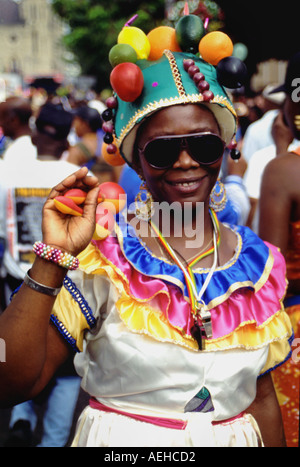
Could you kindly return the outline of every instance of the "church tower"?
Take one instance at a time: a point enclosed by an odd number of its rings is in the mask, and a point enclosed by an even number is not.
[[[2,46],[0,49],[0,73],[19,73],[25,80],[38,75],[47,76],[63,75],[65,67],[63,56],[64,51],[61,44],[61,40],[63,33],[63,25],[59,18],[55,15],[51,8],[49,0],[0,0],[0,32],[2,40]]]

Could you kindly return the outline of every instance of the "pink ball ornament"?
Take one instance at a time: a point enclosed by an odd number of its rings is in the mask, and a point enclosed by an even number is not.
[[[117,97],[112,96],[110,97],[106,100],[106,105],[109,109],[113,109],[117,108],[118,104],[118,102],[116,98]]]
[[[191,59],[186,59],[184,60],[183,61],[183,66],[186,72],[187,70],[188,72],[188,70],[190,67],[195,65],[195,62]]]
[[[213,100],[214,99],[214,95],[211,90],[207,90],[205,91],[204,91],[202,95],[203,95],[203,101],[205,102],[209,102]]]

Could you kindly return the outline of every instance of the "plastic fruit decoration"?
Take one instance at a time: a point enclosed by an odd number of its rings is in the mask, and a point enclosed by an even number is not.
[[[116,213],[120,212],[124,207],[126,203],[126,195],[124,190],[121,186],[116,183],[112,182],[105,182],[100,185],[99,189],[98,202],[104,206],[109,208]]]
[[[115,167],[124,165],[125,161],[122,157],[115,141],[115,137],[113,135],[113,141],[111,144],[107,144],[103,142],[101,152],[101,154],[104,160],[110,165]]]
[[[246,59],[248,55],[248,49],[246,45],[242,43],[235,43],[234,46],[232,55],[235,57],[236,57],[243,61],[246,60]]]
[[[149,40],[151,48],[148,60],[152,61],[157,60],[162,57],[163,53],[165,49],[169,50],[172,52],[181,52],[181,49],[178,43],[176,36],[176,31],[174,28],[167,26],[160,26],[155,28],[149,32],[147,36]]]
[[[110,75],[110,82],[112,87],[119,97],[122,100],[126,102],[132,102],[136,100],[140,95],[143,89],[144,84],[144,80],[142,71],[136,64],[127,62],[118,65],[113,69]]]
[[[137,54],[137,59],[148,59],[150,51],[150,43],[145,33],[139,28],[132,26],[125,26],[120,32],[117,40],[118,44],[128,44],[133,47]]]
[[[64,196],[70,199],[77,205],[83,204],[85,200],[87,195],[86,192],[80,189],[71,189],[67,191]]]
[[[102,240],[109,236],[113,230],[115,221],[113,213],[106,207],[101,205],[103,204],[102,203],[97,206],[96,213],[96,220],[95,231],[93,235],[93,239],[96,240]]]
[[[99,186],[98,203],[96,210],[96,224],[93,239],[98,240],[106,238],[113,230],[115,220],[114,216],[123,209],[126,203],[126,194],[122,187],[116,183],[112,182],[105,182]],[[66,192],[64,196],[59,196],[54,199],[55,208],[62,213],[79,217],[83,215],[83,209],[80,205],[84,203],[87,193],[80,189],[71,189]]]
[[[82,208],[76,204],[73,200],[64,196],[59,196],[54,199],[54,203],[57,210],[58,210],[62,213],[71,215],[76,216],[82,216],[83,212]]]
[[[199,52],[203,59],[204,60],[214,66],[217,66],[220,61],[224,58],[231,56],[233,51],[233,43],[228,35],[220,31],[213,31],[213,32],[206,34],[201,40],[199,44]]]
[[[109,61],[112,67],[114,67],[121,63],[127,62],[136,63],[137,59],[137,54],[135,50],[131,45],[121,43],[123,44],[117,44],[113,46],[110,50],[109,55]]]
[[[176,37],[179,45],[183,52],[192,53],[198,52],[199,42],[204,35],[205,31],[204,25],[200,17],[191,14],[187,14],[179,19],[177,23],[175,28],[176,32]]]
[[[216,68],[217,76],[219,82],[225,87],[232,89],[238,88],[244,85],[248,75],[246,66],[241,60],[236,57],[228,57],[221,60],[218,64]]]

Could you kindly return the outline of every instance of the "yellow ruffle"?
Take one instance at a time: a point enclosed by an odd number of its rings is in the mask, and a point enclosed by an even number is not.
[[[198,346],[195,340],[188,336],[183,336],[182,333],[175,328],[171,326],[167,319],[162,312],[154,309],[146,303],[139,303],[131,298],[123,296],[116,304],[120,316],[127,328],[134,332],[147,335],[161,342],[170,342],[190,348],[194,350],[198,350]]]
[[[90,244],[78,257],[80,264],[80,269],[87,274],[105,275],[109,277],[112,282],[116,287],[120,293],[124,293],[129,294],[129,284],[127,279],[120,269],[119,269],[100,252],[95,245]]]
[[[90,328],[90,327],[79,305],[69,292],[68,290],[63,287],[56,300],[52,312],[52,316],[55,318],[55,322],[59,330],[69,343],[81,351],[83,350],[83,345],[84,331]]]
[[[211,339],[206,341],[205,350],[209,352],[240,348],[247,350],[254,350],[270,344],[270,348],[268,360],[263,371],[264,372],[282,362],[288,355],[290,351],[290,347],[288,341],[292,334],[292,330],[290,320],[284,311],[280,310],[263,326],[258,327],[255,322],[244,323],[230,335],[216,339]],[[190,336],[185,336],[178,330],[170,325],[165,316],[160,312],[147,305],[138,303],[127,297],[122,297],[116,304],[121,318],[125,325],[133,332],[147,335],[161,342],[171,342],[194,350],[198,350],[198,346]]]

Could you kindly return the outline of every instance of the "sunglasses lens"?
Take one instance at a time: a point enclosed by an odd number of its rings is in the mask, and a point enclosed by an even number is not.
[[[178,158],[180,145],[180,140],[177,139],[167,138],[153,140],[149,143],[148,143],[144,151],[144,156],[146,160],[151,166],[156,168],[161,169],[172,167]]]
[[[155,139],[149,142],[144,149],[144,156],[147,162],[153,167],[159,169],[171,168],[178,159],[183,142],[182,138],[174,137],[164,137]],[[224,143],[217,135],[209,134],[203,135],[195,135],[191,136],[187,135],[184,139],[187,143],[187,149],[191,157],[200,164],[206,165],[210,165],[218,161],[222,157],[224,150]]]
[[[210,165],[218,161],[222,157],[224,150],[224,145],[222,141],[218,136],[211,134],[212,135],[194,136],[189,138],[188,141],[189,150],[192,157],[200,164],[206,165]]]

